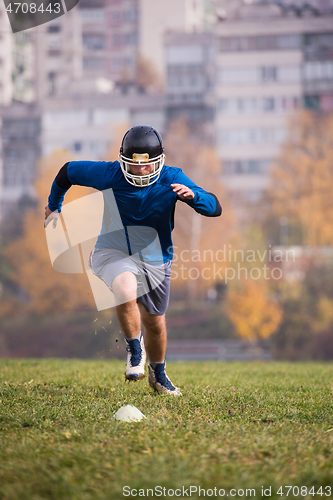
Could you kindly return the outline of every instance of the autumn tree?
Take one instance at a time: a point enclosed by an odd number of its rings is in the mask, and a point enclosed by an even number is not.
[[[51,264],[46,241],[44,225],[44,210],[53,180],[61,166],[72,159],[66,151],[55,151],[50,157],[40,161],[39,176],[36,184],[37,202],[36,208],[30,208],[23,216],[23,235],[11,242],[3,251],[11,269],[11,280],[24,295],[25,301],[8,302],[2,301],[1,307],[2,313],[9,313],[14,310],[26,311],[36,313],[51,313],[83,308],[95,307],[86,274],[65,274],[55,271]],[[73,186],[66,195],[66,203],[74,200],[89,193],[88,189]]]
[[[134,71],[130,71],[127,67],[123,69],[117,83],[125,92],[131,87],[136,87],[140,92],[149,93],[161,93],[163,90],[163,82],[161,76],[152,62],[141,55],[139,55],[136,60]]]
[[[329,115],[325,116],[307,112],[302,112],[293,118],[289,130],[288,139],[283,148],[281,154],[271,172],[271,182],[267,192],[266,203],[268,215],[277,218],[286,217],[290,225],[300,226],[302,234],[302,243],[307,246],[331,246],[333,242],[333,206],[332,201],[333,179],[333,117]]]
[[[114,161],[118,160],[118,157],[122,140],[126,132],[130,127],[130,124],[126,122],[120,124],[112,129],[112,134],[113,138],[109,148],[104,158],[102,159],[105,161]]]
[[[229,241],[234,231],[235,219],[228,198],[227,192],[221,183],[220,166],[213,147],[201,138],[191,134],[184,120],[176,120],[170,127],[165,137],[166,164],[182,168],[183,172],[198,185],[217,196],[223,208],[222,217],[216,218],[203,217],[188,207],[186,203],[178,202],[176,206],[175,227],[173,238],[175,246],[175,259],[173,267],[173,275],[175,284],[181,287],[186,283],[189,298],[193,299],[199,295],[215,282],[220,280],[219,275],[214,276],[214,265],[218,264],[218,269],[223,268],[223,263],[216,262],[216,252],[220,251]]]
[[[270,337],[277,329],[282,319],[282,310],[278,303],[270,298],[267,287],[262,283],[257,283],[250,279],[242,282],[242,287],[238,290],[229,290],[227,298],[226,308],[226,314],[234,325],[236,333],[244,340],[255,341],[266,339]]]
[[[136,69],[135,80],[140,88],[141,88],[147,92],[162,92],[163,86],[162,79],[157,70],[153,64],[150,60],[143,57],[144,56],[139,55],[137,59],[136,65]]]

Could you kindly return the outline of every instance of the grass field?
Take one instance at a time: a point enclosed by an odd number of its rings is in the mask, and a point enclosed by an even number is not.
[[[194,487],[201,488],[200,497],[220,498],[223,493],[231,498],[328,498],[333,487],[333,364],[297,363],[168,363],[168,374],[182,389],[184,396],[180,398],[156,396],[146,381],[124,384],[124,365],[121,361],[4,360],[0,361],[1,372],[0,459],[0,499],[5,500],[79,500],[151,497],[154,489],[155,498],[182,497],[200,498]],[[112,419],[113,414],[124,404],[133,404],[145,414],[148,419],[137,423],[121,423]]]

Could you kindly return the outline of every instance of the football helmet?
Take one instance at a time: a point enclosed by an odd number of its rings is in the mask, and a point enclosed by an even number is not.
[[[126,180],[131,184],[137,187],[144,187],[152,184],[157,181],[164,164],[165,158],[162,139],[159,133],[153,128],[149,126],[134,126],[125,133],[122,142],[119,155],[119,160],[121,168]],[[131,171],[131,165],[141,165],[144,164],[152,164],[154,168],[152,172],[145,175],[134,175]]]

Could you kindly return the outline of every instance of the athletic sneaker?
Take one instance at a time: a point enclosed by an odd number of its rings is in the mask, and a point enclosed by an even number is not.
[[[163,363],[159,363],[154,370],[151,365],[148,365],[149,375],[148,381],[150,386],[157,392],[161,394],[167,394],[181,396],[182,394],[179,388],[173,385],[167,375],[165,371],[165,362]]]
[[[130,381],[133,380],[139,380],[145,377],[145,373],[146,353],[144,345],[144,338],[141,334],[140,342],[138,339],[130,340],[129,341],[125,339],[127,346],[126,350],[128,351],[126,368],[125,375],[125,379]]]

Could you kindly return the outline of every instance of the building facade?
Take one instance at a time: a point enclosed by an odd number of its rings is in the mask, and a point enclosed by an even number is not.
[[[167,116],[169,121],[181,118],[185,118],[191,129],[210,141],[214,141],[215,91],[215,58],[216,54],[215,47],[215,38],[213,33],[205,32],[199,33],[169,32],[165,36],[166,83]]]
[[[35,100],[40,103],[50,96],[66,92],[66,89],[71,82],[82,78],[82,45],[81,41],[82,37],[79,12],[76,7],[66,14],[50,22],[30,30],[32,41],[35,51]]]
[[[99,95],[90,95],[89,99],[85,97],[74,99],[66,99],[62,97],[49,99],[43,106],[41,131],[42,155],[47,156],[57,149],[66,149],[73,156],[79,159],[95,160],[106,159],[110,148],[114,145],[118,153],[120,145],[120,136],[131,126],[142,124],[154,126],[163,133],[165,129],[165,101],[163,96],[159,95],[139,94],[134,90],[129,93],[121,93],[116,91],[107,96]],[[115,161],[117,157],[109,159]]]
[[[325,112],[333,111],[333,9],[328,2],[321,2],[321,8],[299,2],[297,6],[289,3],[265,2],[250,2],[245,0],[231,2],[226,10],[220,10],[219,21],[216,27],[217,66],[216,91],[216,141],[218,154],[222,164],[224,181],[237,198],[256,200],[269,181],[269,167],[277,157],[286,138],[291,116],[297,110],[307,108]]]
[[[12,49],[13,51],[13,35],[5,8],[4,3],[0,1],[0,105],[6,105],[11,102],[13,94],[13,84],[12,80],[13,66]]]
[[[137,0],[81,0],[80,5],[82,25],[84,56],[83,66],[86,74],[92,74],[105,68],[105,76],[113,81],[126,80],[134,81],[137,75],[137,65],[139,56],[152,65],[162,80],[165,75],[165,59],[163,43],[164,33],[170,29],[186,31],[202,30],[204,23],[204,0]]]
[[[19,104],[6,107],[0,109],[1,127],[2,149],[1,153],[3,165],[2,177],[1,208],[1,217],[6,217],[10,212],[12,207],[24,196],[33,198],[35,194],[33,185],[36,178],[36,166],[41,154],[40,135],[41,128],[40,123],[40,111],[35,105]]]

